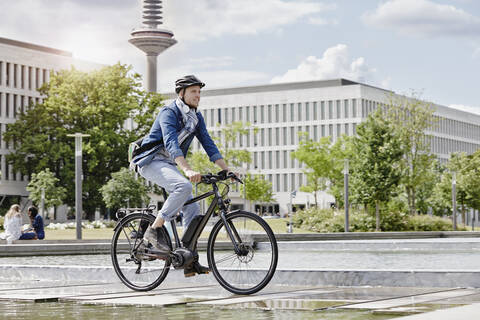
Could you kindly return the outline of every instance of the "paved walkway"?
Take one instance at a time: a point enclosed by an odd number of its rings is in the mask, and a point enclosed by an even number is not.
[[[163,284],[156,289],[148,292],[134,292],[118,282],[101,283],[97,282],[60,282],[56,281],[14,282],[6,281],[0,282],[0,308],[2,301],[17,302],[40,302],[73,303],[85,305],[124,306],[146,306],[167,307],[183,305],[188,308],[183,310],[187,312],[189,307],[201,307],[246,310],[298,310],[307,311],[319,317],[337,312],[345,313],[344,319],[354,319],[358,319],[358,313],[380,315],[385,315],[382,319],[394,318],[407,315],[415,315],[404,319],[433,319],[437,320],[450,319],[460,320],[477,318],[480,313],[480,290],[463,288],[442,288],[382,287],[354,287],[286,286],[270,285],[260,292],[251,296],[240,296],[231,294],[218,285],[208,285],[198,284],[194,277],[189,283],[177,284],[173,283]]]

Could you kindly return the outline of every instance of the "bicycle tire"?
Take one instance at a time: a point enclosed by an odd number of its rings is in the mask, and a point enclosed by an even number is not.
[[[230,226],[234,229],[241,240],[241,247],[243,252],[240,254],[235,253],[233,245],[226,232],[223,220],[219,220],[213,227],[208,241],[207,254],[209,264],[215,277],[221,286],[232,293],[246,295],[256,293],[265,287],[271,280],[275,272],[278,260],[278,248],[276,239],[269,225],[259,216],[249,212],[241,211],[237,211],[226,214],[226,218]]]
[[[136,291],[149,291],[161,284],[167,275],[170,268],[170,263],[169,259],[165,260],[154,259],[144,254],[145,245],[143,242],[143,234],[140,228],[141,223],[147,220],[149,225],[156,219],[152,216],[140,213],[133,213],[123,218],[115,229],[111,245],[111,257],[114,269],[117,275],[126,286]],[[170,236],[166,236],[167,242],[172,249]],[[163,226],[164,235],[168,235],[167,229]],[[142,233],[141,237],[138,233]]]

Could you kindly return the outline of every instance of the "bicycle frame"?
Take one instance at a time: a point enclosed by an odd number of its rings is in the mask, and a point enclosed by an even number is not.
[[[188,205],[200,201],[213,195],[216,198],[212,201],[202,219],[195,230],[194,234],[191,241],[186,248],[192,251],[196,251],[197,242],[207,223],[217,207],[220,208],[220,217],[223,221],[227,232],[233,244],[235,252],[238,253],[239,251],[238,243],[240,238],[234,229],[233,231],[226,218],[227,208],[220,194],[216,183],[212,183],[212,190],[188,200],[184,205]],[[180,248],[183,247],[178,234],[176,227],[175,219],[170,221],[170,222],[175,241],[176,248]],[[167,199],[166,191],[162,187],[162,191],[165,199]]]

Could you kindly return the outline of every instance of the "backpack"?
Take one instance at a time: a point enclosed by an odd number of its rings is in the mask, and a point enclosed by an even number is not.
[[[138,155],[159,145],[163,143],[163,139],[161,139],[157,141],[153,141],[144,145],[142,145],[142,143],[145,137],[141,137],[135,141],[130,143],[128,149],[128,156],[129,168],[134,171],[137,172],[137,165],[133,163],[133,159]]]

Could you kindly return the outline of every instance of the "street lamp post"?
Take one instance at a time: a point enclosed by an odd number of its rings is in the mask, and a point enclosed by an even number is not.
[[[76,222],[76,236],[78,240],[82,239],[82,182],[83,178],[82,169],[82,138],[91,136],[87,134],[76,133],[67,135],[69,137],[75,137],[75,187],[76,193],[75,200]]]
[[[345,158],[344,167],[344,199],[345,205],[344,203],[345,209],[345,232],[349,232],[349,188],[348,184],[349,180],[349,160]]]
[[[452,207],[453,225],[453,230],[457,231],[457,226],[456,207],[456,172],[453,172],[452,175]]]

